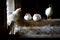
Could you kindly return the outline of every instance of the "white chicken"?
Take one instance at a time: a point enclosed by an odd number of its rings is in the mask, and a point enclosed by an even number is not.
[[[33,20],[36,21],[37,21],[41,19],[41,15],[37,13],[33,15]]]
[[[25,21],[26,19],[27,21],[32,19],[32,16],[28,13],[26,13],[24,17]]]
[[[21,8],[16,9],[13,13],[12,13],[9,15],[7,15],[7,24],[8,26],[12,23],[11,22],[16,20],[19,13],[20,11],[21,13]]]
[[[51,16],[53,13],[52,7],[50,3],[49,6],[45,11],[45,15],[47,16],[47,20],[49,18],[51,18]]]

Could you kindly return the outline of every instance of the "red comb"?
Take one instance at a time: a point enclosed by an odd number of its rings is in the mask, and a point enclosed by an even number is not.
[[[47,6],[51,7],[53,5],[50,4]]]
[[[21,8],[18,8],[20,12],[21,12]]]
[[[28,13],[25,13],[26,17]]]
[[[17,8],[20,9],[22,8]]]

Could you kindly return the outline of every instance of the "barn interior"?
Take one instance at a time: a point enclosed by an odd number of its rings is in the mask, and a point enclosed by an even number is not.
[[[33,16],[34,13],[38,12],[40,14],[41,14],[43,19],[46,19],[47,18],[45,14],[45,10],[48,7],[48,4],[52,4],[53,7],[53,15],[51,16],[52,19],[60,19],[60,15],[59,14],[60,13],[60,10],[59,10],[60,9],[60,5],[59,4],[60,2],[59,0],[57,1],[57,0],[8,0],[9,1],[9,6],[10,7],[9,10],[11,12],[17,9],[17,8],[21,7],[22,8],[22,14],[21,16],[23,20],[24,14],[25,12],[29,12]],[[0,26],[1,26],[0,31],[2,33],[6,35],[8,34],[9,35],[9,32],[11,30],[7,29],[7,10],[6,9],[7,9],[6,2],[7,2],[7,0],[6,1],[4,1],[5,3],[2,3],[1,5],[3,4],[3,6],[1,7],[3,11],[1,11],[3,13],[1,14],[1,19],[0,20],[2,20],[2,21],[0,21],[1,23],[0,23]],[[60,27],[57,26],[59,28],[53,29],[58,31],[57,33],[59,38],[60,37],[59,35],[60,35],[60,31],[58,30],[57,29],[60,28]],[[60,21],[57,22],[57,24],[59,24],[60,25],[59,23],[60,23]],[[52,24],[54,24],[54,22]],[[12,37],[12,35],[10,37]],[[51,32],[54,33],[54,32]],[[57,36],[54,36],[57,37]],[[3,11],[5,11],[3,12]],[[4,15],[2,16],[2,15]],[[5,6],[5,7],[4,6]],[[3,8],[2,7],[3,7]],[[3,19],[3,20],[2,19]],[[3,23],[2,22],[3,22]],[[6,33],[6,34],[5,33]],[[13,35],[14,36],[14,35]],[[20,36],[19,36],[20,37]],[[50,36],[51,37],[51,36]]]

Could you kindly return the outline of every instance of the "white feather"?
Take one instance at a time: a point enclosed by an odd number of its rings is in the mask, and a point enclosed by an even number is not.
[[[12,14],[11,14],[7,16],[7,23],[9,26],[14,19],[14,15]]]
[[[29,14],[28,14],[24,16],[24,19],[27,20],[31,20],[32,18],[33,17]]]
[[[18,10],[20,9],[16,9],[13,13],[9,14],[8,12],[7,17],[7,25],[9,26],[10,25],[12,21],[14,21],[15,14],[16,16],[18,14]]]
[[[33,20],[36,21],[40,20],[41,19],[41,15],[39,13],[37,17],[35,13],[33,16]]]
[[[45,11],[45,15],[48,17],[51,13],[51,9],[52,10],[50,6],[49,9],[48,7]]]

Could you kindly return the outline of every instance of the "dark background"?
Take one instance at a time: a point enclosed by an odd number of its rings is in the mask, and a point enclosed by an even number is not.
[[[53,15],[50,17],[53,19],[60,19],[60,14],[59,16],[60,12],[60,4],[59,6],[60,2],[59,0],[21,0],[22,13],[24,15],[25,12],[28,12],[33,16],[34,13],[37,12],[40,14],[41,14],[42,18],[46,18],[45,11],[45,10],[48,6],[48,4],[52,4],[53,8]]]

